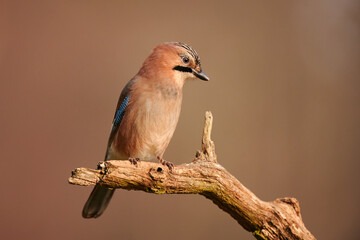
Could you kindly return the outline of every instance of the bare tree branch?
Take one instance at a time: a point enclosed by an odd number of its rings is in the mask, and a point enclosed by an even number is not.
[[[281,198],[271,202],[265,202],[256,197],[252,192],[245,187],[233,176],[222,167],[217,161],[214,143],[210,138],[212,126],[212,116],[210,112],[206,112],[204,130],[202,144],[202,151],[197,151],[196,157],[191,163],[178,165],[174,167],[172,171],[158,163],[150,162],[139,162],[136,166],[127,161],[120,161],[116,160],[100,162],[98,166],[99,170],[95,170],[84,168],[78,168],[73,171],[72,175],[69,179],[69,183],[83,186],[92,185],[99,183],[104,186],[111,188],[120,188],[130,190],[142,190],[150,193],[163,194],[200,194],[211,200],[222,209],[231,215],[244,228],[248,231],[252,232],[257,239],[316,239],[306,228],[302,220],[300,213],[300,207],[298,201],[294,198]]]

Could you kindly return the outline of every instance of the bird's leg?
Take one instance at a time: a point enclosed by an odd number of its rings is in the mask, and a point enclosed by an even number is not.
[[[139,158],[135,158],[129,157],[128,160],[129,160],[131,164],[137,165],[137,163],[141,160]]]
[[[170,171],[174,168],[174,164],[163,159],[162,157],[158,156],[157,158],[160,162],[161,164],[168,167]]]

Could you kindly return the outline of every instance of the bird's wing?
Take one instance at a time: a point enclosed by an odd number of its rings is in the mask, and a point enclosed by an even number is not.
[[[131,79],[127,84],[122,91],[121,95],[120,95],[116,109],[113,120],[107,147],[105,158],[105,160],[107,159],[111,145],[117,132],[121,122],[124,116],[127,107],[131,98],[131,87],[136,81],[136,79]]]

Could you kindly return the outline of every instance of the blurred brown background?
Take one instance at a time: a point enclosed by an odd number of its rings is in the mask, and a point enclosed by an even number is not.
[[[113,115],[118,97],[123,86],[138,70],[142,62],[156,44],[167,41],[183,41],[193,46],[201,57],[204,71],[211,77],[211,82],[194,81],[185,85],[183,108],[179,123],[173,139],[165,155],[166,159],[178,164],[191,161],[200,144],[204,112],[210,109],[214,115],[213,138],[216,144],[219,162],[260,198],[267,201],[286,196],[296,197],[300,202],[302,217],[307,228],[319,239],[359,239],[360,189],[359,185],[360,129],[360,1],[252,1],[243,1],[63,1],[1,1],[0,6],[0,127],[1,179],[0,230],[2,239],[241,239],[254,239],[236,221],[202,196],[178,195],[161,196],[131,191],[118,191],[104,215],[95,220],[82,220],[81,211],[91,189],[67,184],[67,178],[75,167],[94,167],[103,157]]]

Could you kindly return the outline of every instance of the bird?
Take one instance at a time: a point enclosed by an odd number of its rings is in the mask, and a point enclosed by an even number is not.
[[[105,161],[110,160],[123,160],[128,159],[132,164],[136,165],[140,161],[160,161],[160,163],[168,167],[171,172],[174,167],[174,164],[163,159],[164,153],[173,135],[180,115],[182,100],[182,91],[184,83],[192,79],[197,79],[209,81],[209,77],[203,72],[201,67],[200,58],[196,51],[190,45],[180,42],[166,42],[158,45],[152,50],[150,54],[144,61],[139,71],[125,86],[120,95],[114,116],[106,150]],[[82,214],[83,218],[97,218],[104,212],[110,201],[114,193],[115,189],[109,188],[96,184],[87,201],[84,206]]]

